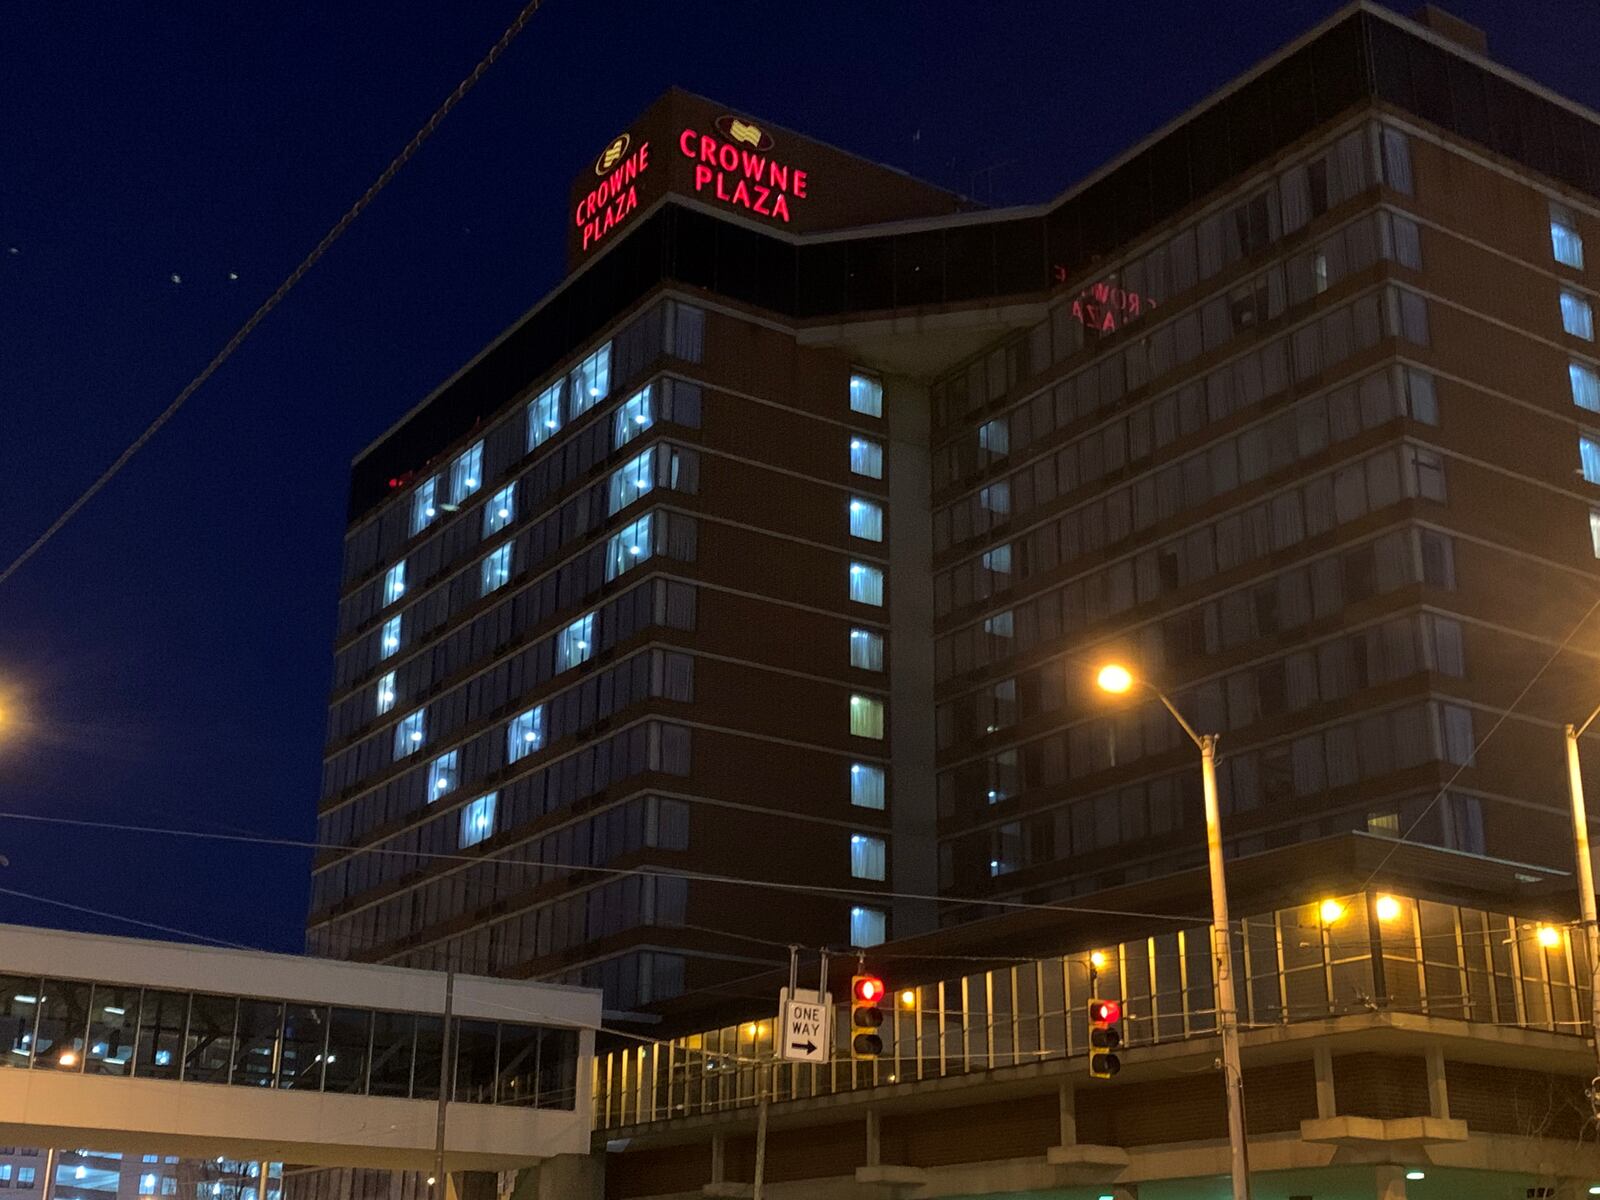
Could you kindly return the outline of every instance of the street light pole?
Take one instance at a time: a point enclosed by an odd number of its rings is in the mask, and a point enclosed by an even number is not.
[[[1251,1200],[1241,1060],[1238,1040],[1237,1005],[1234,989],[1229,918],[1220,827],[1220,811],[1215,769],[1217,735],[1207,734],[1196,738],[1201,754],[1203,792],[1212,910],[1212,935],[1216,965],[1218,1026],[1221,1037],[1230,1145],[1230,1168],[1234,1200]]]
[[[1212,941],[1216,967],[1217,1021],[1221,1042],[1230,1147],[1230,1168],[1233,1200],[1251,1200],[1241,1058],[1239,1049],[1237,1007],[1233,978],[1230,929],[1215,766],[1218,735],[1197,733],[1164,693],[1120,666],[1107,666],[1099,672],[1097,682],[1104,691],[1123,694],[1137,683],[1156,696],[1200,752],[1212,912]]]
[[[1600,986],[1600,926],[1597,922],[1595,888],[1589,842],[1585,802],[1579,762],[1578,738],[1600,712],[1598,707],[1579,728],[1567,723],[1564,729],[1580,914],[1583,927],[1590,978],[1591,1004],[1591,1033],[1597,1061],[1597,1086],[1600,1086]]]

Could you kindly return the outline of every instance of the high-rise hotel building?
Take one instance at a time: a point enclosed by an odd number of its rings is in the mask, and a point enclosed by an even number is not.
[[[1096,664],[1116,656],[1165,689],[1198,729],[1221,733],[1225,849],[1242,858],[1317,839],[1400,837],[1541,872],[1570,865],[1558,728],[1600,702],[1600,636],[1577,622],[1600,593],[1600,366],[1594,342],[1594,255],[1600,236],[1600,118],[1489,61],[1476,32],[1431,9],[1416,24],[1365,3],[1352,5],[1051,203],[981,212],[950,194],[688,94],[671,92],[603,149],[572,190],[568,278],[355,461],[320,822],[308,943],[318,953],[601,984],[613,1009],[632,1010],[759,971],[789,942],[865,946],[974,915],[960,900],[1077,898],[1196,866],[1204,852],[1193,750],[1153,699],[1113,705],[1089,684]]]

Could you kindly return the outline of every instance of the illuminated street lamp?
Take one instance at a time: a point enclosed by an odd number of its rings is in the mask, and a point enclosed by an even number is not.
[[[1140,685],[1156,696],[1200,752],[1213,922],[1212,935],[1217,977],[1217,1009],[1226,1093],[1230,1148],[1230,1165],[1233,1200],[1251,1200],[1236,1001],[1234,991],[1227,902],[1215,766],[1217,734],[1198,734],[1165,694],[1145,680],[1139,679],[1125,666],[1113,663],[1101,667],[1096,677],[1097,686],[1108,693],[1121,695]]]

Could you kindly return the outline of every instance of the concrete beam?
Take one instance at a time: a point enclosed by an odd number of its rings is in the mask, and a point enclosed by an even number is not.
[[[1451,1120],[1431,1116],[1382,1119],[1350,1116],[1339,1116],[1301,1121],[1301,1138],[1306,1142],[1358,1148],[1404,1143],[1422,1145],[1468,1141],[1468,1129],[1465,1121]]]

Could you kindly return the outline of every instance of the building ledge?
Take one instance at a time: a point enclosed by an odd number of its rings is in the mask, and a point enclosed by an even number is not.
[[[1390,1119],[1386,1120],[1353,1116],[1328,1117],[1301,1121],[1301,1137],[1305,1142],[1351,1147],[1398,1143],[1431,1144],[1464,1142],[1468,1140],[1468,1128],[1465,1121],[1427,1116]]]
[[[753,1185],[749,1183],[735,1182],[719,1182],[704,1184],[701,1190],[703,1196],[720,1200],[749,1200],[753,1195]]]
[[[929,1180],[929,1174],[925,1169],[900,1165],[859,1166],[855,1172],[855,1181],[860,1184],[894,1187],[911,1187],[925,1185]]]
[[[1048,1165],[1062,1167],[1077,1167],[1099,1169],[1123,1169],[1129,1166],[1130,1158],[1128,1151],[1120,1147],[1098,1145],[1075,1144],[1048,1148],[1046,1158]]]

